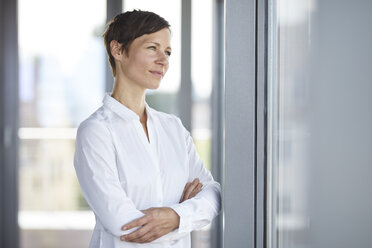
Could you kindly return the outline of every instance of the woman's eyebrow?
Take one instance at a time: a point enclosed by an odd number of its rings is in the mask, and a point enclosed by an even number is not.
[[[152,41],[149,41],[145,43],[152,43],[160,47],[161,45],[157,42]],[[171,50],[173,49],[169,46],[165,49],[169,49]]]

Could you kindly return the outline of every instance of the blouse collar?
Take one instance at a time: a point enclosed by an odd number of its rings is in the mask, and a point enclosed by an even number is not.
[[[140,120],[140,117],[133,111],[124,105],[119,102],[114,98],[111,95],[111,93],[106,93],[103,100],[103,105],[111,110],[122,118],[126,120]],[[146,101],[145,103],[146,112],[148,117],[148,118],[152,118],[152,110],[148,105]]]

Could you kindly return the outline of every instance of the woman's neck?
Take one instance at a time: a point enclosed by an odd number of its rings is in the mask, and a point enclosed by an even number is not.
[[[123,81],[118,81],[120,80],[115,79],[114,84],[112,95],[113,99],[114,98],[122,104],[130,109],[136,113],[140,118],[141,122],[146,118],[145,109],[145,89],[141,88],[136,85],[132,85]]]

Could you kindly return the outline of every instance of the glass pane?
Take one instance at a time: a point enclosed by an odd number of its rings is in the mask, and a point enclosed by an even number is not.
[[[19,155],[20,166],[19,171],[19,222],[21,233],[21,247],[49,248],[64,247],[87,247],[94,224],[94,218],[82,196],[73,166],[74,143],[77,125],[98,107],[104,94],[104,73],[106,56],[101,35],[105,26],[106,2],[102,0],[62,1],[50,1],[40,0],[30,1],[20,0],[18,6],[20,70],[20,83],[19,100],[20,104]]]
[[[371,185],[371,157],[370,153],[372,116],[370,111],[371,101],[370,66],[372,35],[368,32],[371,18],[372,2],[362,0],[341,2],[300,0],[302,1],[270,1],[277,6],[270,11],[278,16],[272,22],[271,32],[273,36],[271,53],[273,69],[271,85],[271,124],[272,172],[273,184],[271,188],[271,222],[270,231],[273,238],[270,247],[372,247],[372,238],[370,234],[372,220],[370,212],[372,201],[367,192]]]
[[[269,86],[269,95],[268,152],[269,169],[268,180],[269,184],[268,201],[268,233],[267,237],[268,247],[275,248],[297,248],[308,247],[309,233],[308,210],[308,181],[309,133],[308,118],[310,106],[309,101],[309,79],[310,69],[309,65],[311,45],[311,16],[314,6],[314,0],[303,0],[299,1],[285,0],[278,1],[272,0],[269,5]]]
[[[212,33],[213,29],[212,22],[212,15],[213,11],[212,4],[212,0],[205,0],[201,1],[193,0],[191,4],[192,8],[192,14],[191,18],[192,22],[191,45],[191,61],[192,97],[193,101],[192,106],[192,129],[191,131],[198,153],[203,161],[206,168],[211,170],[211,106],[212,74],[212,48],[213,50]],[[210,240],[211,237],[210,230],[211,225],[207,225],[204,229],[192,232],[192,248],[207,248],[211,247]]]
[[[212,0],[207,0],[203,1],[192,1],[192,35],[191,52],[192,62],[191,66],[193,94],[192,119],[192,133],[198,148],[199,153],[208,169],[211,169],[210,161],[211,137],[211,110],[210,101],[212,86],[212,48],[213,50],[212,33],[213,29],[212,24]]]

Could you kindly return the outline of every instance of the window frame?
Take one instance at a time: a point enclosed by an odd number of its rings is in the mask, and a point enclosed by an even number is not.
[[[266,218],[267,148],[267,49],[267,35],[268,31],[267,24],[268,17],[267,6],[267,0],[251,0],[247,1],[225,1],[225,25],[226,30],[225,41],[225,54],[226,58],[225,67],[225,129],[224,194],[224,243],[226,247],[248,247],[261,248],[266,247]]]

